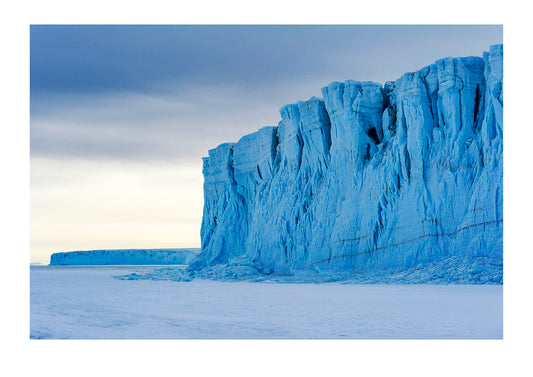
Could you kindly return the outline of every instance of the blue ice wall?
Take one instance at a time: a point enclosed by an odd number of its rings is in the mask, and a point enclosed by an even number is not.
[[[201,233],[203,250],[189,267],[195,269],[227,263],[237,258],[262,265],[268,270],[283,273],[305,268],[362,270],[413,266],[419,263],[457,256],[503,258],[503,181],[502,142],[503,138],[502,45],[495,45],[481,57],[445,58],[416,72],[405,74],[395,82],[379,83],[349,81],[332,83],[322,89],[323,97],[284,106],[280,111],[282,119],[277,127],[266,127],[233,143],[223,144],[209,152],[209,157],[204,158],[204,206]]]

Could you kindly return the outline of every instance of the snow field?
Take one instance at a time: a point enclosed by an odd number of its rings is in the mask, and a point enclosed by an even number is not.
[[[288,284],[216,281],[196,279],[189,282],[114,279],[115,276],[144,270],[137,267],[31,267],[30,337],[34,339],[286,339],[502,339],[503,285],[363,285],[334,283],[312,284]]]

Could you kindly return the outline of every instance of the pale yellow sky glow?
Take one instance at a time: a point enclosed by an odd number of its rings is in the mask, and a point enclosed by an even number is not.
[[[201,165],[186,167],[170,162],[157,162],[69,160],[58,158],[40,158],[31,159],[30,209],[31,213],[30,232],[31,262],[48,264],[51,252],[96,249],[136,248],[200,247],[200,229],[203,201]]]

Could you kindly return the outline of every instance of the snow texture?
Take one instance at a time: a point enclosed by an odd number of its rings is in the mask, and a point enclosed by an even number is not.
[[[225,143],[212,150],[203,161],[204,187],[204,207],[201,231],[202,251],[188,267],[193,275],[206,268],[230,268],[235,261],[264,273],[293,274],[298,270],[317,271],[349,271],[363,273],[380,270],[411,268],[426,262],[482,259],[481,266],[501,266],[503,250],[503,168],[502,153],[503,131],[503,45],[494,45],[483,57],[447,58],[384,85],[372,82],[333,82],[322,89],[323,99],[315,98],[281,107],[281,120],[277,127],[266,127],[243,137],[236,143]],[[491,280],[492,267],[484,277]]]
[[[190,282],[158,281],[124,281],[112,278],[118,274],[147,271],[144,267],[98,266],[65,267],[35,266],[30,268],[30,338],[35,339],[501,339],[503,335],[503,285],[363,285],[334,283],[314,284],[277,284],[219,281],[196,279]]]
[[[189,249],[183,248],[181,249],[135,249],[113,250],[99,250],[77,251],[55,253],[51,255],[50,261],[50,265],[54,266],[77,265],[183,265],[188,264],[191,259],[199,253],[200,249]]]

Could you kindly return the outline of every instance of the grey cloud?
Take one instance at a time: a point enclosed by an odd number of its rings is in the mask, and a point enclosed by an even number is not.
[[[276,125],[279,120],[278,109],[285,103],[275,103],[277,98],[251,95],[241,88],[207,87],[203,88],[193,88],[184,96],[150,96],[143,94],[125,93],[116,93],[97,98],[83,96],[63,98],[59,96],[54,97],[47,106],[48,110],[31,117],[31,156],[61,156],[73,158],[84,157],[88,158],[163,159],[175,159],[183,162],[197,160],[206,155],[208,150],[225,141],[236,141],[246,133],[252,132],[265,125]]]
[[[403,73],[421,68],[446,55],[458,56],[481,53],[491,42],[500,43],[501,27],[448,26],[436,27],[389,27],[378,26],[362,28],[314,28],[309,26],[295,29],[285,28],[256,29],[252,36],[242,32],[247,28],[226,29],[221,43],[211,38],[214,28],[187,28],[187,35],[196,35],[206,43],[202,47],[186,45],[200,54],[195,59],[194,70],[159,78],[148,76],[151,90],[147,91],[145,86],[131,87],[128,93],[119,87],[102,87],[99,91],[54,92],[31,91],[31,155],[97,159],[162,159],[194,164],[211,149],[223,142],[233,141],[266,125],[276,125],[279,120],[278,111],[283,105],[321,95],[320,89],[332,81],[343,81],[349,79],[383,82],[396,79]],[[250,50],[242,55],[239,40]],[[157,52],[166,46],[158,42]],[[154,42],[149,37],[145,47]],[[137,30],[137,36],[142,37],[142,30]],[[183,33],[182,42],[188,40]]]

